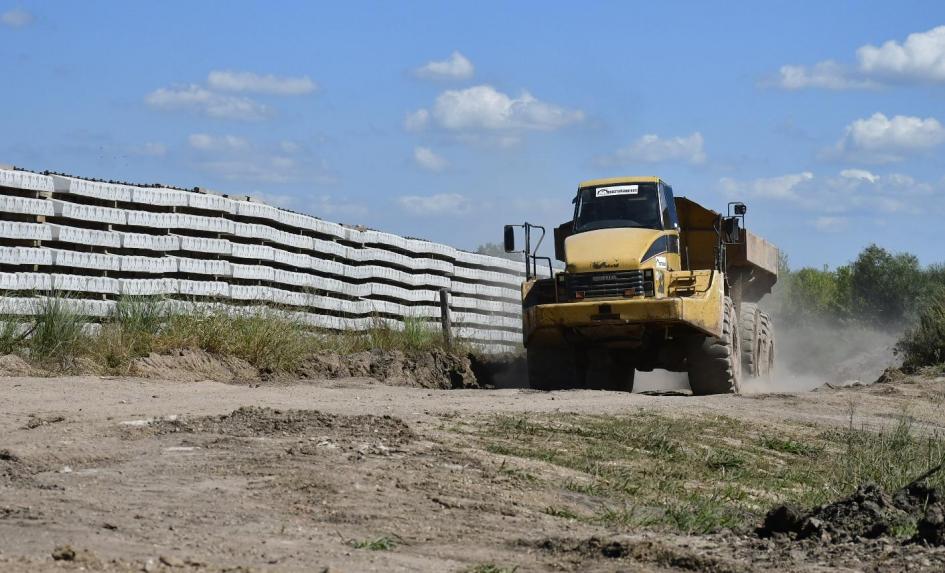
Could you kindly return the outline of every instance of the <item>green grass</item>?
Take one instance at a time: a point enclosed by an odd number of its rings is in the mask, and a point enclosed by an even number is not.
[[[388,551],[394,549],[398,544],[397,540],[388,536],[384,536],[372,539],[356,540],[351,542],[352,547],[359,549],[364,549],[374,551]]]
[[[600,416],[569,414],[529,415],[500,415],[469,431],[478,436],[484,449],[497,455],[530,459],[568,469],[572,476],[557,483],[560,488],[592,497],[600,508],[594,515],[583,515],[572,508],[558,505],[543,509],[546,514],[622,528],[655,528],[690,533],[705,533],[727,528],[738,529],[754,525],[773,504],[790,502],[809,508],[851,493],[860,483],[873,482],[893,492],[945,458],[945,442],[941,436],[917,433],[906,418],[880,433],[852,427],[815,433],[803,426],[787,426],[775,436],[767,428],[721,416],[675,416],[645,412],[621,416]],[[933,485],[945,486],[945,476],[941,472],[932,478]]]
[[[465,570],[465,573],[516,573],[518,570],[518,566],[499,566],[491,563],[489,564],[479,564]]]
[[[578,520],[582,517],[577,513],[566,507],[548,506],[542,511],[546,514],[555,517],[571,520]]]
[[[24,320],[17,318],[5,318],[0,324],[0,355],[7,355],[18,351],[24,346],[25,338],[23,330],[29,326]]]
[[[796,455],[808,457],[815,457],[823,453],[823,448],[814,444],[782,437],[763,435],[758,442],[761,447],[774,451],[792,455]]]
[[[74,311],[65,298],[60,296],[52,296],[38,301],[36,314],[32,319],[31,332],[28,342],[29,356],[32,361],[46,368],[57,370],[69,370],[75,367],[79,357],[83,355],[87,345],[88,337],[84,332],[85,319]]]
[[[363,332],[327,332],[312,330],[283,309],[269,309],[247,314],[236,314],[227,306],[182,305],[169,312],[168,301],[154,297],[124,297],[118,300],[112,313],[103,322],[95,335],[86,335],[84,325],[88,319],[75,313],[64,296],[53,296],[40,302],[36,316],[21,320],[6,319],[0,323],[0,353],[21,352],[37,365],[55,371],[74,369],[80,362],[85,369],[93,365],[102,373],[127,374],[134,360],[152,352],[163,353],[187,349],[203,350],[213,354],[238,357],[266,372],[287,372],[310,355],[328,352],[347,354],[374,349],[420,352],[444,347],[442,337],[437,326],[417,318],[405,318],[400,329],[377,318],[373,327]],[[461,345],[455,351],[466,351]]]

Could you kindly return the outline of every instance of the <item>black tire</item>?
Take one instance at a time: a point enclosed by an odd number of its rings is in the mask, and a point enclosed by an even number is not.
[[[737,314],[731,299],[726,297],[724,303],[721,337],[700,337],[694,340],[690,347],[687,361],[690,386],[694,395],[703,395],[733,393],[738,393],[741,376],[742,359],[738,331]]]
[[[775,351],[774,340],[774,326],[769,316],[762,311],[759,316],[760,350],[758,364],[759,376],[769,378],[773,375]]]
[[[627,351],[601,349],[588,351],[587,356],[586,379],[586,387],[591,389],[628,392],[632,392],[635,375],[635,366]]]
[[[760,375],[763,368],[762,361],[761,313],[755,303],[742,303],[739,315],[739,334],[741,347],[742,371],[746,378],[752,378]]]
[[[583,387],[584,378],[576,352],[572,347],[565,345],[546,345],[533,342],[527,349],[527,360],[529,387],[538,390],[555,390],[579,387]]]

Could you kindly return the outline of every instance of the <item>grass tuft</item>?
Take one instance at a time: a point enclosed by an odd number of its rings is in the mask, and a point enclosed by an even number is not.
[[[55,370],[69,370],[75,366],[77,358],[83,354],[87,337],[84,332],[84,318],[72,309],[65,298],[61,296],[52,296],[39,300],[33,320],[32,330],[29,340],[29,358],[44,367]]]
[[[518,570],[518,566],[501,566],[489,563],[491,564],[479,564],[465,570],[465,573],[516,573]]]
[[[359,549],[364,549],[374,551],[388,551],[394,549],[398,544],[397,540],[388,536],[384,536],[373,539],[355,540],[351,542],[352,547]]]

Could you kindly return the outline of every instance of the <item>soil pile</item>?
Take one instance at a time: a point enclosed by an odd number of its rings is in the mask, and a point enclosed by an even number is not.
[[[190,418],[182,418],[155,420],[149,426],[150,432],[158,435],[176,433],[201,433],[222,434],[239,437],[282,437],[329,433],[333,436],[367,438],[381,436],[390,443],[406,443],[415,438],[414,434],[402,420],[388,416],[360,415],[347,416],[323,413],[315,410],[279,410],[266,407],[240,407],[228,414]]]
[[[437,349],[407,353],[395,350],[391,351],[375,349],[347,355],[331,353],[313,355],[303,362],[293,373],[297,377],[308,379],[358,377],[372,378],[390,385],[442,389],[478,388],[479,384],[472,368],[469,357]]]
[[[783,505],[773,508],[766,516],[763,524],[756,532],[761,537],[771,537],[781,535],[796,539],[809,539],[826,543],[843,543],[883,537],[898,537],[903,531],[917,530],[908,542],[923,542],[933,545],[945,545],[945,497],[942,493],[919,482],[914,482],[908,486],[890,495],[878,486],[871,484],[862,485],[850,496],[826,505],[819,506],[806,513],[791,505]]]
[[[202,350],[182,350],[169,354],[152,353],[145,357],[134,360],[130,369],[134,374],[148,378],[158,378],[189,382],[204,380],[211,380],[225,382],[235,382],[258,379],[258,370],[247,362],[238,358],[214,355]]]
[[[0,356],[0,376],[7,376],[11,377],[28,376],[34,374],[33,370],[25,360],[19,356],[12,354]]]

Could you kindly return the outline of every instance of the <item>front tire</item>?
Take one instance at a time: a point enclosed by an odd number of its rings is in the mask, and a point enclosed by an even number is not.
[[[724,303],[721,337],[701,337],[696,339],[690,348],[687,360],[689,382],[694,395],[702,395],[736,393],[740,391],[742,364],[740,337],[738,331],[738,317],[731,299],[726,297]]]

